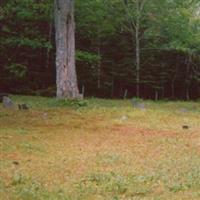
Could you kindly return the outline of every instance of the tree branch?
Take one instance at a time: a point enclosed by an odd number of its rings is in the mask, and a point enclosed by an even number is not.
[[[128,1],[126,0],[122,0],[124,6],[125,12],[126,10],[126,15],[127,19],[131,26],[131,27],[135,29],[136,27],[135,21],[132,19],[128,6]]]

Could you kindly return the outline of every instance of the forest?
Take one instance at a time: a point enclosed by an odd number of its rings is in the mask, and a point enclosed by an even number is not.
[[[200,0],[0,0],[0,200],[200,200]]]
[[[76,0],[74,12],[75,20],[76,66],[76,71],[79,91],[86,97],[121,98],[128,98],[137,97],[145,99],[151,99],[194,100],[200,98],[200,4],[199,0],[103,0]],[[0,17],[0,91],[6,93],[31,95],[52,96],[56,96],[56,50],[54,18],[55,6],[52,0],[1,0]]]

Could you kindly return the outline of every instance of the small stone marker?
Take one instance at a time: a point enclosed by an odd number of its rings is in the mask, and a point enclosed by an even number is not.
[[[19,163],[20,162],[16,161],[11,162],[15,165],[19,165]]]
[[[127,121],[128,119],[129,118],[125,115],[123,115],[120,120],[123,121]]]
[[[183,125],[182,128],[185,129],[189,129],[189,126],[187,125]]]
[[[30,108],[26,105],[28,104],[18,104],[19,111],[20,110],[28,110]]]
[[[3,101],[2,102],[4,107],[7,108],[13,108],[14,104],[11,99],[7,96],[3,96]]]
[[[43,118],[44,120],[48,119],[48,113],[43,113]]]

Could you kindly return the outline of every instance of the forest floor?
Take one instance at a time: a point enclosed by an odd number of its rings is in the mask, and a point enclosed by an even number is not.
[[[82,102],[70,106],[64,101],[59,101],[49,98],[35,97],[13,96],[14,101],[20,103],[26,103],[32,107],[28,110],[20,111],[16,109],[6,109],[0,104],[0,200],[7,200],[200,200],[200,102],[161,102],[145,101],[146,109],[133,108],[130,101],[90,99],[86,100],[87,106]],[[182,125],[188,125],[189,129],[183,129]]]

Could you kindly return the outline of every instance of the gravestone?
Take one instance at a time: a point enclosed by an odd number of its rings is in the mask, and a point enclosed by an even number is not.
[[[18,104],[19,111],[20,110],[28,110],[30,108],[26,105],[28,104]]]
[[[3,101],[3,97],[6,96],[8,97],[9,95],[6,93],[0,93],[0,103],[4,102]]]
[[[132,105],[134,108],[138,108],[144,110],[146,109],[146,107],[144,103],[143,103],[138,99],[133,98],[131,101]]]
[[[184,108],[182,108],[181,107],[180,112],[184,113],[188,113],[188,109]]]
[[[3,98],[2,102],[4,107],[7,108],[13,108],[14,106],[14,104],[11,99],[7,96],[3,96]]]
[[[147,109],[146,108],[145,104],[143,103],[138,103],[137,106],[137,108],[139,108],[143,110]]]

